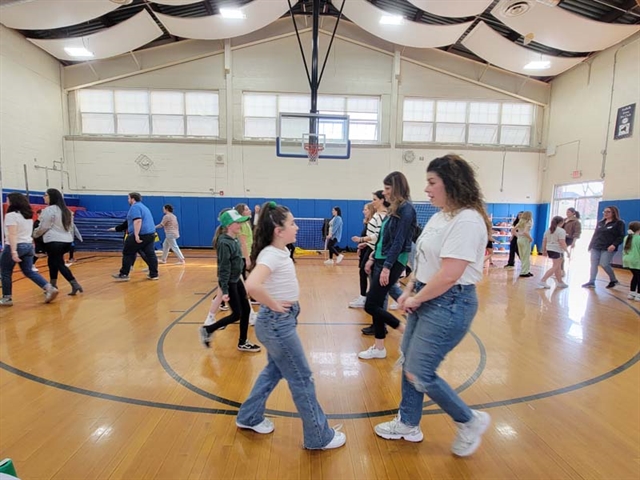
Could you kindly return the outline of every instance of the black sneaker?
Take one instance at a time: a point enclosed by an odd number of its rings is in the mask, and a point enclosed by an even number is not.
[[[209,348],[210,346],[210,340],[211,334],[208,333],[204,325],[199,328],[200,341],[205,348]]]
[[[112,277],[117,281],[121,282],[128,281],[130,280],[129,275],[123,275],[119,273],[117,274],[112,274]]]
[[[524,274],[520,274],[519,277],[526,278],[532,277],[534,276],[533,274],[529,272],[529,273]]]
[[[371,325],[362,329],[361,330],[363,335],[371,336],[375,335],[374,327],[375,326]],[[385,334],[389,333],[388,332],[388,331],[385,325]]]
[[[616,280],[614,281],[610,281],[605,288],[610,289],[615,287],[619,282]]]
[[[237,348],[239,351],[248,352],[257,352],[261,351],[261,347],[258,345],[253,344],[246,340],[243,344],[239,344]]]
[[[147,275],[147,279],[154,281],[156,281],[160,278],[159,277],[158,275],[155,276]]]

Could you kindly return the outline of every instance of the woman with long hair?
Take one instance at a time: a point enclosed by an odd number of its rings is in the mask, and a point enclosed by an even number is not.
[[[488,413],[470,409],[447,383],[437,375],[437,369],[446,356],[466,335],[478,309],[478,301],[475,285],[482,279],[485,246],[492,227],[486,212],[481,191],[471,165],[457,155],[447,155],[431,161],[427,169],[427,185],[425,190],[432,204],[441,209],[428,222],[417,241],[416,267],[398,303],[408,314],[401,350],[404,356],[402,382],[402,398],[396,419],[375,426],[375,434],[386,439],[402,439],[412,442],[419,442],[424,438],[420,427],[425,393],[457,424],[457,434],[451,449],[453,454],[464,457],[473,454],[480,444],[482,435],[491,423]]]
[[[334,265],[333,256],[336,256],[335,264],[340,264],[344,257],[339,251],[337,247],[338,244],[341,240],[343,226],[343,222],[341,214],[341,207],[335,206],[332,210],[332,218],[329,224],[329,232],[326,238],[327,242],[327,248],[329,252],[329,259],[324,262],[327,265]]]
[[[45,303],[49,303],[57,296],[58,291],[38,273],[33,270],[33,261],[35,254],[32,238],[33,224],[33,212],[26,196],[16,192],[7,194],[7,213],[4,218],[5,238],[5,244],[0,259],[0,264],[2,291],[2,297],[0,301],[0,306],[13,306],[12,291],[12,275],[15,265],[19,265],[25,277],[29,279],[43,289],[45,294]]]
[[[588,249],[591,254],[591,262],[590,277],[588,282],[581,286],[585,288],[595,288],[595,282],[598,270],[598,265],[602,267],[609,277],[609,282],[606,287],[609,289],[614,287],[619,283],[611,266],[612,259],[619,247],[622,243],[625,235],[625,223],[620,218],[619,209],[615,206],[606,206],[603,211],[603,218],[598,222],[590,243]]]
[[[386,325],[404,332],[404,327],[396,317],[384,308],[387,296],[392,286],[396,284],[407,265],[412,246],[412,233],[417,225],[416,212],[411,202],[409,183],[403,173],[396,171],[386,176],[383,182],[384,187],[383,192],[385,199],[389,204],[388,213],[381,226],[379,236],[374,250],[366,264],[365,271],[371,274],[370,286],[365,303],[365,310],[373,319],[375,341],[373,346],[366,350],[359,353],[358,357],[362,359],[377,359],[386,358],[386,350],[383,342],[386,337]]]
[[[79,292],[83,292],[83,289],[74,276],[69,268],[65,265],[64,254],[70,250],[74,237],[74,230],[73,217],[65,202],[62,194],[58,189],[49,188],[44,195],[44,200],[48,205],[42,212],[40,219],[40,224],[33,234],[34,238],[43,237],[49,266],[50,282],[56,288],[59,273],[70,283],[72,290],[68,295],[74,296]]]
[[[561,268],[564,258],[563,253],[570,255],[566,240],[567,234],[563,227],[564,219],[560,216],[555,216],[551,221],[550,228],[545,232],[542,247],[542,255],[547,255],[552,261],[552,267],[547,270],[538,284],[538,288],[549,289],[550,287],[546,282],[551,276],[555,276],[556,284],[557,288],[567,288],[568,286],[562,279],[562,272]]]
[[[530,271],[531,246],[533,239],[530,232],[531,232],[533,226],[532,213],[531,211],[525,211],[520,214],[520,218],[518,224],[515,228],[515,234],[517,238],[518,252],[521,262],[521,270],[519,276],[523,278],[532,277],[533,275]]]
[[[566,243],[570,253],[574,249],[578,239],[580,238],[582,228],[580,220],[580,213],[575,208],[571,207],[566,210],[566,217],[562,226],[566,233]],[[565,276],[565,262],[563,256],[561,267],[561,274]]]

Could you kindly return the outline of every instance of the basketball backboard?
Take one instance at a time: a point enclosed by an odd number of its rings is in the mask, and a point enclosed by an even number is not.
[[[331,159],[350,159],[351,142],[349,140],[349,115],[299,113],[280,113],[277,125],[276,155],[280,157],[307,158],[311,161],[312,157]]]

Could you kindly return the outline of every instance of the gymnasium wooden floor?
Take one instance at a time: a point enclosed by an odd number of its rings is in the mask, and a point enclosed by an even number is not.
[[[361,361],[356,355],[373,341],[359,333],[369,318],[362,310],[347,309],[347,304],[357,293],[356,261],[350,257],[337,267],[325,267],[319,258],[300,258],[297,270],[303,293],[299,330],[314,374],[320,401],[334,424],[343,423],[348,443],[341,449],[323,452],[302,450],[301,426],[286,385],[281,383],[267,404],[276,428],[274,434],[263,436],[235,428],[235,414],[265,362],[265,353],[251,354],[236,351],[237,324],[215,335],[210,351],[200,345],[197,332],[215,288],[215,264],[211,251],[187,251],[188,266],[162,265],[160,282],[149,282],[138,269],[129,283],[113,283],[109,275],[119,268],[119,256],[82,256],[73,269],[86,293],[70,298],[66,282],[56,302],[44,306],[38,288],[15,273],[14,307],[0,309],[0,458],[11,457],[22,480],[153,479],[636,479],[640,478],[640,303],[627,300],[629,274],[617,271],[623,286],[607,291],[601,275],[596,291],[582,289],[588,266],[576,258],[569,269],[567,290],[535,290],[536,279],[517,280],[517,271],[503,270],[504,258],[499,257],[480,286],[481,309],[469,334],[441,367],[441,374],[459,391],[466,402],[491,414],[493,421],[477,454],[462,460],[448,453],[455,432],[453,423],[425,397],[424,441],[418,444],[386,441],[375,436],[372,425],[392,418],[400,400],[400,369],[394,368],[400,337],[395,331],[389,336],[387,360]],[[538,256],[533,271],[538,278],[547,260]]]

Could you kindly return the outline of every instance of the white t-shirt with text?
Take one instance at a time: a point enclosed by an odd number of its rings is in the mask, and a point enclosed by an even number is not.
[[[5,230],[5,243],[9,245],[9,239],[8,226],[17,226],[17,243],[19,244],[23,243],[32,244],[33,242],[32,236],[33,226],[33,219],[25,219],[21,213],[17,212],[11,212],[6,215],[4,220]]]
[[[423,283],[428,283],[441,267],[443,258],[451,258],[464,260],[469,262],[461,277],[457,280],[456,284],[466,285],[475,284],[482,279],[485,249],[488,238],[487,228],[483,218],[478,212],[472,209],[466,209],[459,212],[454,216],[443,212],[436,213],[428,222],[416,243],[416,263],[415,276],[417,280]]]
[[[264,286],[270,296],[276,300],[283,301],[298,301],[300,292],[294,264],[288,249],[279,249],[271,245],[264,248],[257,257],[256,264],[265,266],[270,269],[271,275],[264,281]]]

